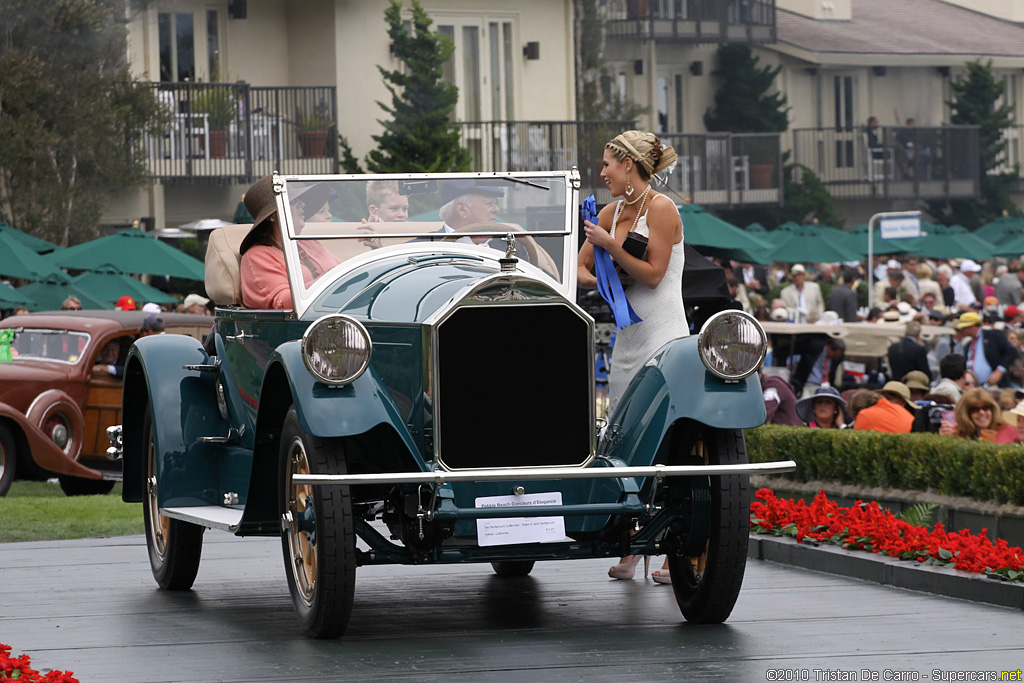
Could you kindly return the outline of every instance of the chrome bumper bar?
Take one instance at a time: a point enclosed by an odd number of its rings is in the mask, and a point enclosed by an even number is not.
[[[298,474],[292,476],[292,483],[299,485],[319,485],[334,484],[347,485],[370,484],[443,484],[457,482],[550,480],[637,477],[641,478],[654,477],[659,479],[677,476],[702,476],[748,474],[773,474],[791,472],[796,468],[796,462],[788,460],[775,462],[738,465],[681,465],[675,466],[657,465],[642,467],[537,468],[499,468],[472,470],[369,474],[336,475]]]

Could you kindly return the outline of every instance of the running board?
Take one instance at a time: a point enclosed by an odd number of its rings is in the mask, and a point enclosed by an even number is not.
[[[657,465],[641,467],[597,467],[575,468],[558,467],[510,468],[495,468],[471,470],[368,474],[337,475],[293,474],[291,480],[294,485],[312,485],[339,484],[343,485],[412,483],[419,484],[444,484],[454,482],[550,480],[638,477],[654,477],[660,479],[675,476],[703,476],[749,474],[775,474],[795,471],[796,463],[792,460],[764,463],[725,465]]]
[[[192,507],[182,507],[160,508],[160,515],[213,529],[228,531],[233,533],[237,531],[240,526],[243,510],[218,506],[196,506]]]

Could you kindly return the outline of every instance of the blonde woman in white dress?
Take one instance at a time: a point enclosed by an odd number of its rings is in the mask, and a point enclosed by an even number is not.
[[[653,177],[673,164],[678,156],[672,147],[664,147],[653,133],[631,130],[617,136],[605,146],[601,176],[613,196],[623,198],[604,207],[598,215],[598,225],[585,221],[584,228],[587,238],[579,253],[578,282],[582,288],[596,288],[593,246],[601,246],[624,271],[623,280],[627,298],[642,321],[618,330],[609,379],[609,415],[613,414],[617,404],[636,372],[665,343],[690,334],[683,308],[682,279],[684,260],[682,222],[674,201],[653,189],[651,182]],[[626,252],[622,245],[630,231],[648,238],[646,259],[637,258]],[[632,579],[640,556],[627,556],[609,570],[609,577],[620,579]],[[657,583],[671,583],[667,567],[651,575]],[[649,559],[645,557],[645,578]]]

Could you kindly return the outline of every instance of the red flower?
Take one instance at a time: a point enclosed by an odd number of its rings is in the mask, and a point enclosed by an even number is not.
[[[23,655],[15,658],[9,657],[12,650],[10,646],[0,643],[0,680],[7,679],[17,680],[26,683],[79,683],[77,679],[73,678],[71,671],[51,670],[41,677],[39,671],[31,668],[29,655]]]

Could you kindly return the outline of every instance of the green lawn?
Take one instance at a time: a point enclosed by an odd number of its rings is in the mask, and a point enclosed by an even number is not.
[[[0,542],[55,540],[140,534],[144,533],[141,505],[121,502],[121,485],[117,484],[111,493],[103,496],[85,496],[67,497],[56,483],[29,481],[16,481],[5,498],[0,496]]]

